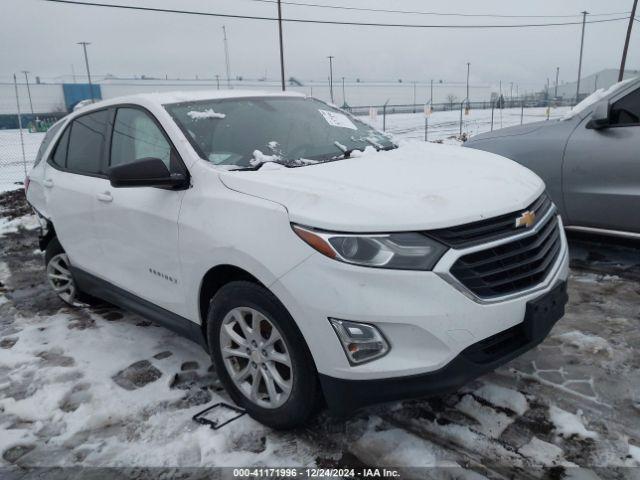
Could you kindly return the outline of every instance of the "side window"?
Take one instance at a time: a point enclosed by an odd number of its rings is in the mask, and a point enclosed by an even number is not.
[[[613,125],[635,125],[640,124],[640,87],[614,103],[611,109],[610,122]]]
[[[69,171],[80,173],[96,174],[101,173],[101,163],[103,151],[105,145],[106,127],[108,120],[108,110],[102,110],[76,118],[72,123],[70,127],[69,146],[68,144],[66,167]]]
[[[110,165],[115,166],[147,158],[160,158],[171,172],[176,172],[176,164],[171,145],[153,119],[144,111],[133,108],[119,108],[115,118],[112,137]]]
[[[70,127],[67,127],[61,137],[56,146],[55,151],[51,157],[50,162],[62,168],[66,168],[66,161],[68,145],[68,141],[69,137]]]
[[[41,161],[45,152],[51,143],[52,140],[57,133],[60,129],[64,122],[59,122],[52,126],[46,133],[41,143],[35,159],[34,166],[38,165]]]

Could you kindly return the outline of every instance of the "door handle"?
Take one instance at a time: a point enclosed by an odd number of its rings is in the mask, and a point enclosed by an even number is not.
[[[109,203],[113,201],[113,198],[110,192],[105,192],[97,195],[97,199],[102,202]]]
[[[55,185],[54,184],[53,180],[49,179],[45,179],[43,182],[43,186],[47,188],[51,188]]]

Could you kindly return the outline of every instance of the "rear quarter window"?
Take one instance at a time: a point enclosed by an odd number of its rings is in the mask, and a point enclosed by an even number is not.
[[[52,126],[46,133],[41,143],[35,159],[34,166],[37,166],[41,161],[44,155],[52,141],[65,122],[59,122]]]

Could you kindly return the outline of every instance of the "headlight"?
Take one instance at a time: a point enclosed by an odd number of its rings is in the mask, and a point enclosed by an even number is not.
[[[294,230],[298,236],[317,251],[333,259],[357,265],[372,267],[407,270],[431,270],[446,251],[447,247],[422,234],[413,232],[384,234],[348,234],[325,232],[299,226],[293,225]]]
[[[331,318],[329,319],[339,338],[350,363],[353,364],[360,364],[384,356],[390,349],[389,344],[376,327],[366,324]]]

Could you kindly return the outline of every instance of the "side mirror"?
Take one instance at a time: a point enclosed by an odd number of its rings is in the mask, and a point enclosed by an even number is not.
[[[602,100],[596,104],[589,121],[586,126],[588,128],[597,130],[607,128],[610,126],[610,119],[609,115],[610,111],[610,106],[608,100]]]
[[[174,189],[188,187],[188,178],[183,174],[171,174],[163,161],[158,158],[145,158],[136,161],[111,167],[107,172],[110,180],[111,186],[118,188],[125,187],[158,187]]]

